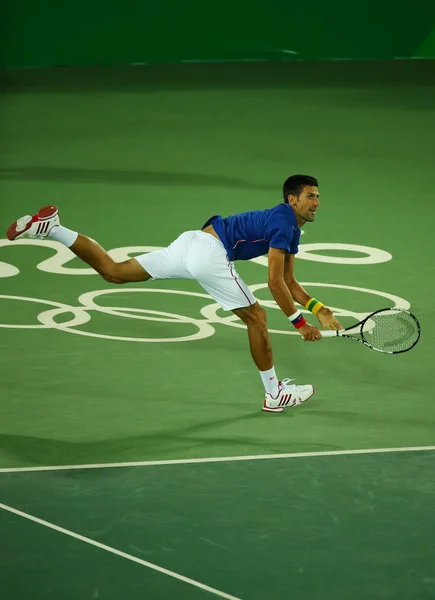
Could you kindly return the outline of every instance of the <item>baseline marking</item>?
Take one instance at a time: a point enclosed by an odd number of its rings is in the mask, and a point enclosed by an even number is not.
[[[187,464],[246,461],[274,459],[299,458],[310,457],[353,455],[424,451],[431,451],[435,450],[435,446],[421,446],[417,447],[380,448],[374,449],[362,449],[292,453],[260,455],[249,455],[222,457],[217,457],[145,461],[110,463],[48,466],[26,467],[0,468],[0,473],[69,470],[131,467]]]
[[[242,600],[233,596],[189,578],[159,566],[153,563],[146,561],[117,549],[76,533],[34,516],[4,504],[0,502],[0,509],[7,511],[51,529],[106,551],[159,572],[189,584],[220,597],[229,600]]]

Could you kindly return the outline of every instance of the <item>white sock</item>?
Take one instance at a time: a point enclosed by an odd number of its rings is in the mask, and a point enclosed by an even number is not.
[[[61,225],[56,225],[51,229],[48,237],[60,242],[66,246],[71,247],[78,237],[78,233],[71,230]]]
[[[270,394],[274,398],[278,397],[279,390],[279,383],[275,373],[275,369],[273,366],[270,370],[264,371],[260,371],[260,374],[266,393]]]

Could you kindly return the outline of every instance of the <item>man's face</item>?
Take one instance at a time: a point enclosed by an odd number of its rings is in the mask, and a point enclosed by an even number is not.
[[[314,221],[316,209],[319,205],[319,197],[318,188],[315,186],[305,186],[299,195],[300,196],[289,195],[289,202],[293,209],[297,217],[300,217],[306,221],[310,222]]]

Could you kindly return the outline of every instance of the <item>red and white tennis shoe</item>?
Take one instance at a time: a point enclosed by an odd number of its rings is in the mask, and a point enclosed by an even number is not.
[[[32,216],[28,215],[22,217],[10,226],[6,234],[8,239],[12,241],[17,239],[24,238],[43,239],[47,237],[54,226],[60,224],[58,209],[55,205],[50,205],[40,209],[37,214]]]
[[[263,411],[270,412],[281,412],[285,409],[299,405],[311,398],[315,391],[313,385],[289,385],[289,382],[294,380],[286,378],[279,382],[279,392],[277,397],[273,398],[270,394],[266,393],[263,407]]]

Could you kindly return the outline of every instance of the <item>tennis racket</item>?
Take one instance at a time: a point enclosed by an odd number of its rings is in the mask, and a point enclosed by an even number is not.
[[[335,337],[337,336],[357,341],[376,351],[384,353],[393,354],[402,353],[410,350],[416,345],[420,337],[420,325],[418,320],[413,314],[406,310],[394,308],[386,308],[372,313],[355,325],[342,330],[329,330],[321,331],[322,337]]]

